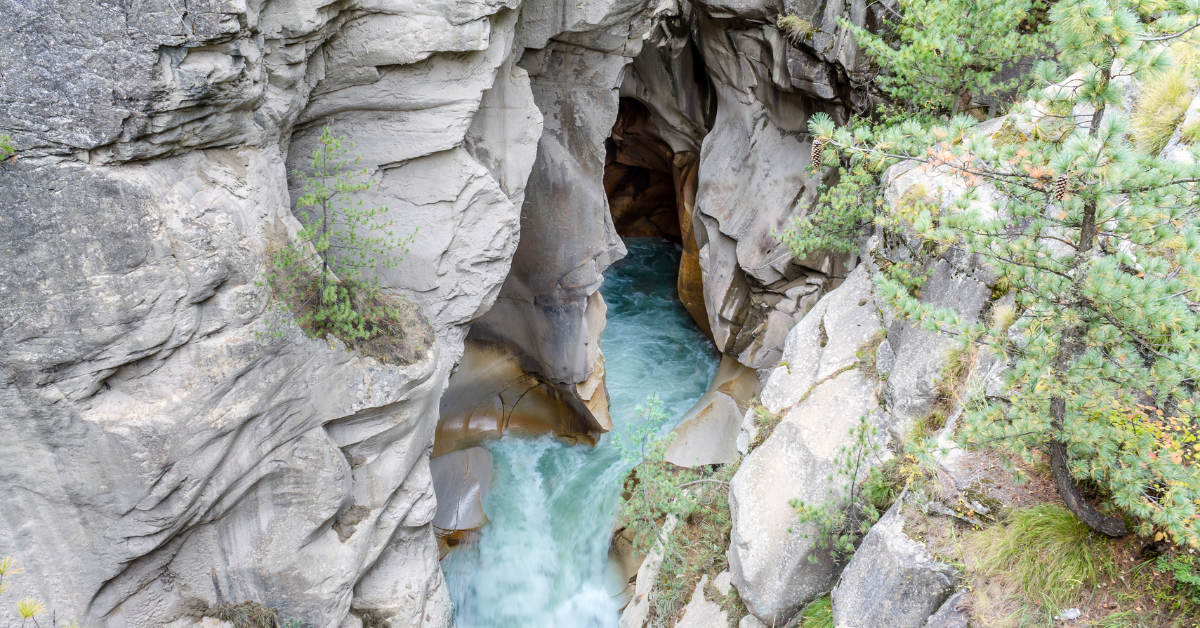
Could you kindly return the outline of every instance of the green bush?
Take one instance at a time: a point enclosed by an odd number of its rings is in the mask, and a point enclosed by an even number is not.
[[[291,313],[302,329],[312,337],[334,336],[381,359],[410,359],[422,353],[430,340],[419,312],[402,297],[386,294],[379,288],[378,270],[397,267],[417,232],[402,237],[393,231],[394,221],[386,219],[387,207],[365,207],[354,195],[369,190],[373,183],[365,170],[353,170],[360,158],[350,156],[344,137],[334,136],[327,126],[319,137],[320,146],[313,151],[310,172],[294,171],[305,192],[297,202],[303,224],[296,241],[290,241],[275,251],[266,281],[271,286],[281,308]]]
[[[642,425],[617,444],[628,462],[634,467],[626,481],[620,509],[620,521],[631,533],[634,551],[645,556],[661,542],[660,553],[663,557],[658,578],[653,590],[648,625],[655,628],[669,626],[687,602],[687,596],[703,574],[713,575],[727,569],[726,549],[729,544],[732,524],[727,495],[728,483],[740,464],[740,459],[717,467],[707,466],[694,469],[676,467],[663,459],[671,437],[660,436],[667,417],[658,398],[652,395],[644,406],[638,408]],[[671,534],[663,534],[661,524],[669,517],[675,517],[677,524]],[[734,610],[741,610],[735,593],[724,604]]]
[[[864,415],[850,432],[851,443],[840,448],[835,460],[836,474],[828,477],[830,499],[819,503],[809,503],[795,498],[788,503],[797,511],[798,524],[816,524],[817,531],[812,536],[817,547],[826,548],[837,558],[844,559],[853,554],[859,541],[881,516],[872,499],[879,491],[864,492],[860,485],[869,475],[869,470],[881,453],[881,447],[875,440],[877,429]],[[820,559],[814,554],[808,558],[815,563]]]
[[[1019,91],[1030,79],[1023,73],[1014,71],[1016,77],[1005,80],[998,79],[1002,71],[1047,53],[1046,36],[1041,28],[1048,2],[1044,0],[994,0],[987,2],[972,0],[899,0],[899,18],[882,34],[875,34],[842,20],[843,27],[850,29],[867,54],[885,71],[876,81],[883,92],[907,109],[964,112],[976,95],[994,95]]]

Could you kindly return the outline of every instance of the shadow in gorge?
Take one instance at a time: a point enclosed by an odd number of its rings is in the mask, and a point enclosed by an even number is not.
[[[610,137],[606,142],[606,160],[604,172],[604,184],[615,228],[622,237],[652,236],[665,238],[677,242],[682,241],[674,169],[674,151],[658,135],[653,126],[650,113],[646,106],[633,98],[621,98],[618,115]]]
[[[693,217],[698,179],[699,156],[693,151],[674,151],[655,129],[650,111],[643,102],[624,96],[620,101],[617,119],[606,145],[604,184],[615,228],[622,237],[659,237],[680,243],[682,248],[676,284],[679,299],[705,335],[712,339],[712,334],[704,299],[698,245],[694,234]]]

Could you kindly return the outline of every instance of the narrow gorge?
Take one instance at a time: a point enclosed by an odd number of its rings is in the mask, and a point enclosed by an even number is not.
[[[837,455],[860,417],[876,426],[879,446],[896,443],[935,406],[952,341],[896,317],[871,283],[880,268],[909,261],[903,244],[875,235],[856,252],[795,257],[778,233],[811,211],[838,169],[812,166],[814,115],[841,125],[870,107],[869,65],[849,26],[879,32],[899,5],[882,0],[0,0],[0,128],[15,152],[0,167],[0,547],[24,572],[2,580],[53,609],[55,621],[108,628],[219,628],[218,608],[271,609],[288,628],[640,628],[646,623],[645,566],[620,533],[616,512],[634,460],[621,445],[646,424],[644,405],[656,394],[668,416],[666,461],[684,469],[742,465],[727,484],[732,524],[721,588],[735,590],[740,614],[700,624],[707,573],[678,628],[781,626],[831,588],[844,565],[792,530],[795,498],[821,499]],[[326,129],[339,138],[371,183],[351,195],[410,244],[367,275],[406,319],[385,350],[305,330],[280,303],[271,265],[304,234],[306,179]],[[1005,291],[978,259],[949,255],[935,260],[921,300],[977,321],[991,315]],[[965,188],[948,173],[896,167],[883,180],[888,204],[947,197]],[[921,625],[957,588],[937,579]],[[971,377],[993,383],[1003,367],[980,358]],[[778,26],[781,16],[798,16],[812,29],[803,38]],[[780,423],[770,439],[758,438],[760,413]],[[26,625],[9,612],[0,626]]]
[[[484,564],[443,569],[464,562],[460,542],[479,552],[540,552],[563,568],[551,576],[545,592],[528,617],[568,602],[604,571],[594,565],[573,572],[561,563],[607,555],[608,536],[576,530],[611,526],[618,471],[609,445],[587,451],[656,389],[677,417],[707,388],[713,370],[694,361],[718,349],[733,370],[774,367],[789,327],[843,274],[843,260],[794,261],[769,233],[813,198],[805,121],[813,110],[843,115],[851,105],[854,46],[835,26],[838,16],[871,17],[862,4],[797,7],[830,24],[833,40],[795,48],[775,29],[776,3],[505,0],[324,2],[301,0],[98,2],[5,2],[3,119],[18,156],[3,167],[2,257],[4,512],[0,552],[19,561],[34,592],[61,614],[98,626],[189,626],[209,607],[252,600],[317,626],[453,624],[452,591],[492,603]],[[408,359],[381,361],[287,325],[275,336],[262,275],[272,252],[296,232],[297,179],[325,126],[347,139],[376,183],[361,200],[417,236],[398,267],[379,271],[383,286],[414,301],[430,331],[407,330]],[[629,253],[621,235],[666,238],[679,247],[678,294],[703,333],[629,329],[633,295],[646,290],[636,278],[608,280],[625,293],[605,298],[603,272]],[[514,500],[536,499],[519,477],[534,466],[565,481],[573,464],[609,469],[554,489],[570,500],[605,492],[603,502],[550,530],[477,511],[489,477]],[[637,365],[642,351],[676,351],[684,373]],[[712,420],[741,422],[739,407],[722,394]],[[485,541],[503,533],[536,535],[505,549]],[[609,599],[598,625],[614,625],[619,606]],[[634,348],[658,333],[662,347]]]

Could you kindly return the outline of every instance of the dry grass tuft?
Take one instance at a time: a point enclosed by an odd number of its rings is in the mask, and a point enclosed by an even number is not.
[[[236,628],[276,628],[280,627],[278,612],[257,602],[250,601],[236,604],[229,603],[218,606],[212,609],[206,614],[217,619],[231,623]]]
[[[777,20],[777,25],[780,30],[784,32],[793,43],[797,43],[809,39],[813,34],[815,30],[813,24],[807,20],[796,15],[780,15]]]

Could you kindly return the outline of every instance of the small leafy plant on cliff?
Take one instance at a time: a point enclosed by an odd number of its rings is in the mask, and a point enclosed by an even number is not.
[[[834,462],[837,471],[829,477],[829,499],[814,504],[795,498],[788,503],[796,510],[798,524],[815,524],[816,531],[810,535],[816,546],[827,549],[838,560],[847,558],[854,553],[859,541],[880,517],[879,511],[862,489],[862,482],[883,451],[876,438],[877,428],[863,415],[851,430],[851,442],[840,448]],[[809,557],[812,562],[818,562],[819,558],[814,554]]]
[[[1094,529],[1112,536],[1125,535],[1127,515],[1141,534],[1159,533],[1178,543],[1200,547],[1200,479],[1197,406],[1200,371],[1200,167],[1140,152],[1122,105],[1121,81],[1149,79],[1171,66],[1170,52],[1160,43],[1200,35],[1200,2],[1188,1],[1060,0],[1049,10],[1048,34],[1059,52],[1057,62],[1040,64],[1033,75],[1044,86],[1033,105],[1010,116],[1013,132],[986,135],[974,130],[975,120],[963,116],[935,126],[913,121],[890,126],[835,129],[830,118],[815,115],[809,127],[827,157],[834,152],[887,165],[905,160],[916,168],[959,178],[969,189],[943,209],[938,202],[879,207],[874,222],[888,231],[916,236],[923,255],[975,256],[991,267],[1016,298],[1012,314],[981,322],[965,320],[953,311],[929,308],[919,301],[920,270],[885,262],[877,281],[879,293],[901,314],[956,337],[964,348],[974,343],[1008,360],[1006,399],[977,399],[968,404],[960,437],[966,446],[1003,448],[1032,462],[1047,454],[1057,490],[1069,510]],[[1104,513],[1080,490],[1079,483],[1109,499],[1112,509]]]
[[[355,196],[370,189],[374,183],[365,169],[357,169],[360,157],[350,157],[347,141],[324,126],[308,172],[297,170],[293,175],[302,183],[303,195],[297,200],[302,226],[295,241],[290,241],[275,251],[267,280],[282,307],[293,315],[301,328],[313,338],[332,334],[351,346],[364,348],[384,360],[413,349],[402,344],[411,329],[420,335],[419,314],[403,298],[383,293],[379,282],[378,271],[397,267],[417,232],[404,236],[396,233],[386,207],[367,207]],[[409,338],[409,344],[420,344],[421,338]]]
[[[7,135],[0,135],[0,161],[7,159],[15,153],[15,149],[12,143],[11,137]]]

